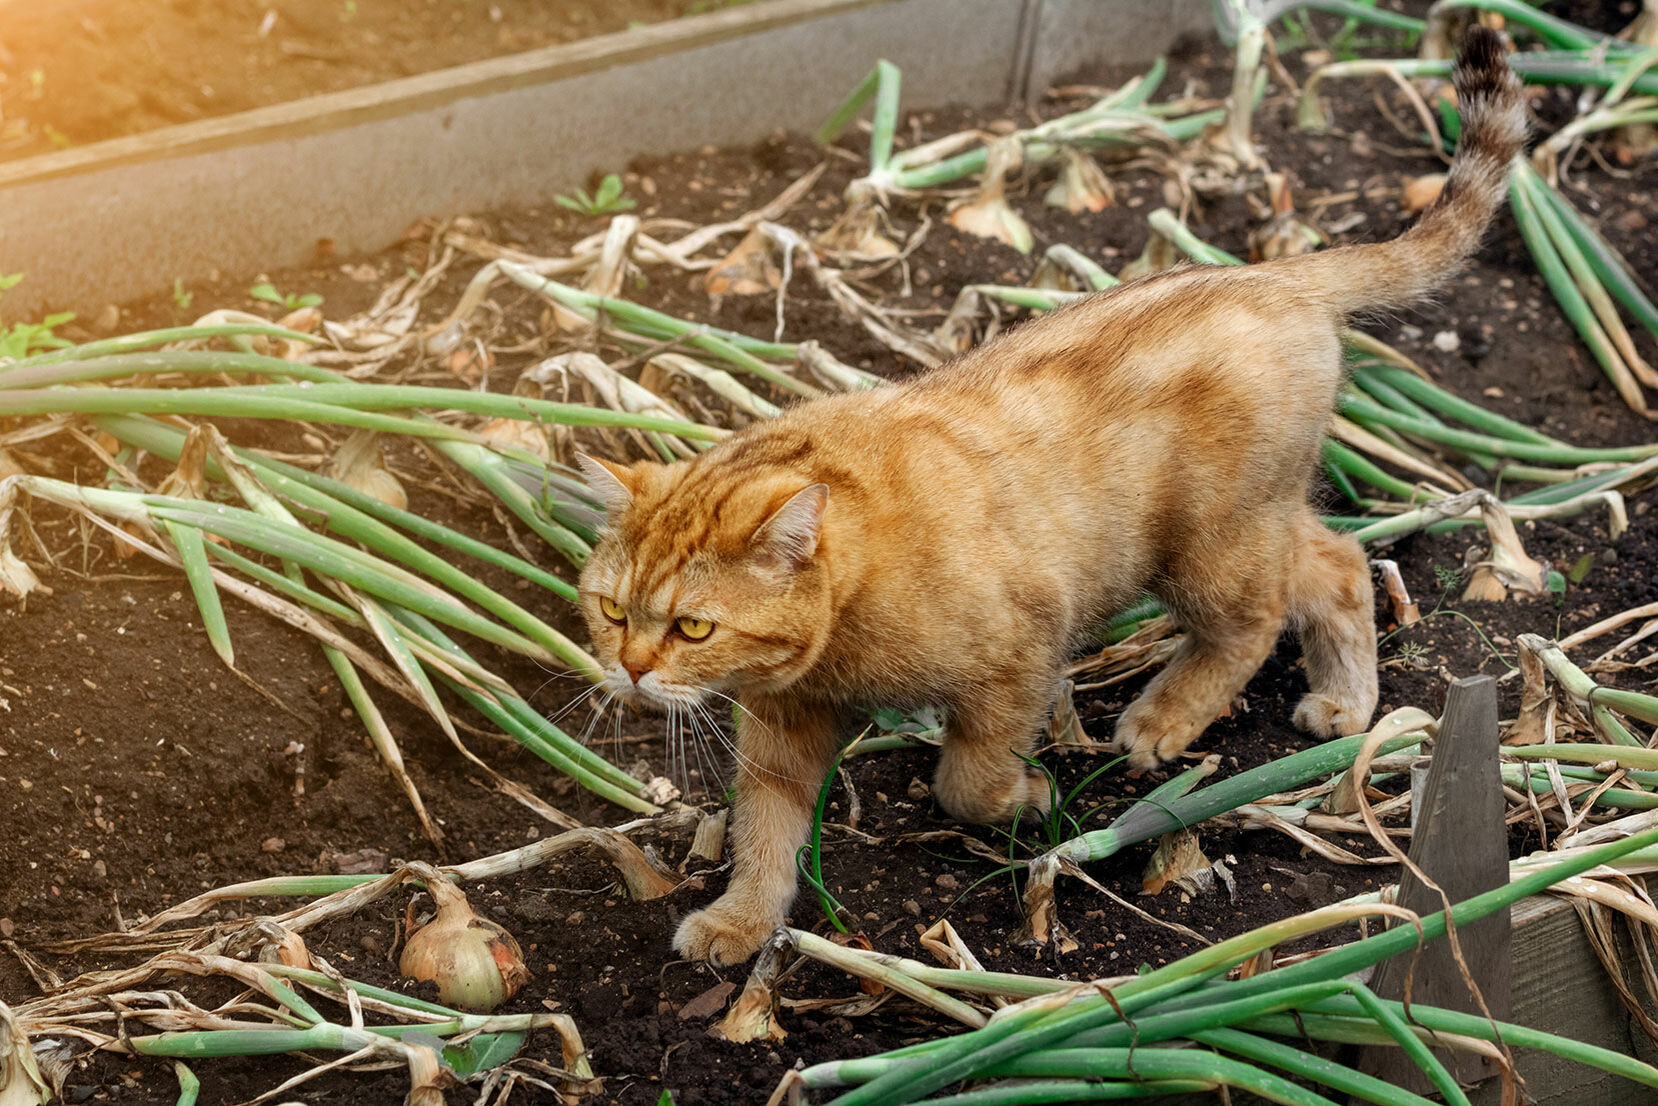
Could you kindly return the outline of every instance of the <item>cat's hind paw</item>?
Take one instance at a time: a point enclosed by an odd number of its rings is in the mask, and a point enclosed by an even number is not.
[[[1374,700],[1366,707],[1353,707],[1316,693],[1308,693],[1299,703],[1293,715],[1293,722],[1299,728],[1320,737],[1330,738],[1360,733],[1367,727],[1374,712]]]
[[[686,959],[711,962],[717,965],[733,965],[743,962],[756,953],[782,920],[767,917],[764,912],[727,904],[722,898],[709,907],[689,915],[680,923],[673,940],[673,949]]]

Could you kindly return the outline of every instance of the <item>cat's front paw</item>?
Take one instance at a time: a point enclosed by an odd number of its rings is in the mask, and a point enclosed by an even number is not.
[[[724,897],[707,908],[688,915],[680,924],[673,940],[674,950],[687,959],[711,961],[717,965],[731,965],[743,962],[755,954],[783,919],[770,917],[764,912],[745,905],[729,903]]]
[[[1132,716],[1132,708],[1118,722],[1112,744],[1113,750],[1126,756],[1130,768],[1138,770],[1156,769],[1160,764],[1173,759],[1186,749],[1195,736],[1171,731],[1166,727],[1158,725],[1155,718]]]

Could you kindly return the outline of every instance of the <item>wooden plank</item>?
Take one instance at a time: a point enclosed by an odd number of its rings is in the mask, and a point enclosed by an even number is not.
[[[1536,896],[1520,901],[1513,910],[1512,959],[1514,966],[1511,1022],[1634,1056],[1647,1063],[1658,1063],[1658,1049],[1641,1033],[1619,1001],[1615,989],[1584,936],[1577,913],[1569,902],[1558,896]],[[1649,1106],[1658,1096],[1658,1091],[1584,1065],[1562,1060],[1543,1052],[1519,1050],[1515,1058],[1530,1095],[1543,1106]],[[1476,1106],[1499,1106],[1499,1081],[1491,1081],[1471,1097]],[[1633,972],[1639,969],[1627,941],[1620,941],[1624,962]]]
[[[1397,903],[1425,915],[1508,883],[1506,808],[1499,768],[1498,712],[1495,680],[1488,675],[1458,679],[1449,690],[1409,854],[1415,864],[1440,890],[1428,886],[1407,870],[1401,877]],[[1379,965],[1371,986],[1384,998],[1404,998],[1408,983],[1410,1001],[1480,1014],[1447,938],[1427,944],[1418,958],[1398,957]],[[1509,912],[1505,910],[1456,931],[1463,962],[1493,1018],[1508,1020],[1511,1004],[1511,936]],[[1417,1067],[1396,1048],[1366,1049],[1360,1068],[1394,1083],[1422,1093],[1433,1089]],[[1462,1083],[1476,1082],[1495,1073],[1487,1060],[1441,1050],[1438,1054]]]

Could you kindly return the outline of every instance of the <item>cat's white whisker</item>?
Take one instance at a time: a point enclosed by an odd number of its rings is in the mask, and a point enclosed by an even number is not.
[[[594,709],[587,724],[578,740],[585,747],[590,747],[592,738],[599,722],[604,716],[606,710],[616,698],[615,692],[607,691],[606,695]],[[615,712],[619,722],[620,710]]]
[[[729,739],[708,710],[705,704],[700,703],[696,706],[721,743],[739,763],[746,767],[756,777],[776,779],[791,782],[817,782],[786,774],[765,767],[743,754],[738,743]],[[752,713],[745,710],[746,714],[758,724]]]
[[[700,775],[701,788],[704,794],[713,795],[715,786],[724,791],[728,781],[720,766],[720,758],[716,755],[703,731],[704,717],[700,710],[700,704],[693,704],[688,713],[691,724],[694,750]],[[710,719],[709,723],[717,738],[724,743],[725,737]],[[708,761],[704,759],[704,748],[708,750]],[[711,772],[709,761],[714,765]]]
[[[554,714],[548,717],[548,721],[555,724],[572,712],[577,707],[584,704],[591,706],[595,693],[603,690],[599,685],[594,685],[572,700]],[[606,692],[595,709],[600,711],[615,697],[613,693]]]

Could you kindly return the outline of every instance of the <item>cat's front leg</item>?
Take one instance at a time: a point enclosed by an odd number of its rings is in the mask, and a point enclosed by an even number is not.
[[[730,844],[734,869],[727,891],[710,906],[684,918],[672,942],[676,951],[688,958],[732,965],[751,957],[784,920],[796,894],[796,853],[808,836],[816,798],[836,750],[836,712],[829,707],[745,695],[737,726],[738,782]]]

